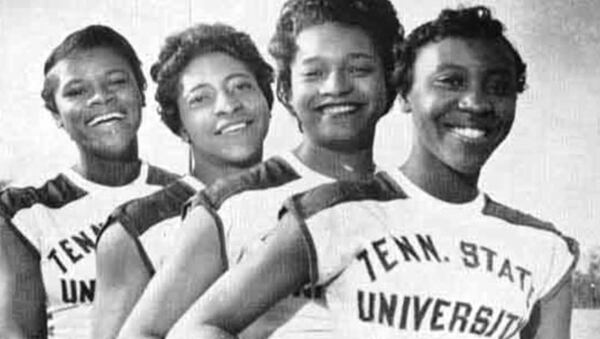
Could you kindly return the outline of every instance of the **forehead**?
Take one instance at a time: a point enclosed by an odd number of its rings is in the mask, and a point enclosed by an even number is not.
[[[56,64],[48,74],[57,78],[60,82],[64,82],[74,78],[81,78],[92,77],[96,75],[102,75],[114,71],[119,71],[132,72],[131,68],[125,58],[110,48],[106,47],[99,47],[88,50],[78,51],[59,61]]]
[[[506,44],[499,39],[466,38],[452,37],[448,37],[436,42],[430,42],[419,49],[416,56],[414,68],[415,72],[426,71],[433,71],[442,67],[456,67],[465,69],[486,71],[491,70],[501,70],[509,73],[516,74],[516,62],[514,57]]]
[[[180,82],[184,89],[190,86],[194,86],[200,83],[212,84],[217,85],[231,76],[242,75],[248,76],[254,78],[254,76],[243,62],[223,52],[212,52],[199,55],[192,58],[185,68],[181,71],[180,78]]]
[[[360,55],[362,54],[374,57],[376,53],[373,42],[366,32],[359,27],[330,22],[308,27],[301,31],[296,38],[297,51],[295,61],[300,61],[311,58],[319,58],[330,59],[342,58],[354,54]]]

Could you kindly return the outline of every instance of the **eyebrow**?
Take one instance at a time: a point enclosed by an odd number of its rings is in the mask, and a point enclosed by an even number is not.
[[[226,76],[224,80],[226,82],[228,82],[235,78],[239,78],[240,77],[248,79],[252,79],[252,75],[247,73],[239,72],[235,73],[233,73]],[[210,84],[206,83],[203,82],[196,85],[190,89],[187,93],[191,93],[205,87],[210,87]]]
[[[193,87],[188,91],[184,93],[185,97],[189,96],[190,94],[194,92],[202,89],[208,87],[210,87],[209,84],[205,83],[202,83],[198,84]]]
[[[375,60],[376,58],[374,55],[366,53],[361,52],[357,52],[355,53],[351,53],[344,57],[344,59],[352,59],[350,60],[359,59],[364,59]],[[327,58],[319,55],[315,55],[304,59],[300,62],[303,64],[308,64],[319,61]]]
[[[71,79],[64,84],[61,88],[66,88],[71,86],[78,85],[84,82],[83,80],[78,78],[73,78],[75,79]]]
[[[243,72],[236,72],[238,73],[233,73],[229,75],[225,78],[225,81],[228,82],[233,79],[235,78],[239,78],[240,77],[248,79],[252,79],[253,77],[251,74]]]
[[[65,88],[69,86],[78,85],[85,82],[85,80],[81,78],[72,78],[67,81],[62,87]],[[111,69],[106,72],[105,71],[105,76],[110,76],[114,74],[121,74],[125,75],[129,77],[129,73],[127,70],[123,69]]]
[[[126,75],[129,76],[129,72],[127,70],[123,69],[111,69],[104,73],[107,75],[111,75],[117,73],[121,73]]]
[[[487,72],[485,73],[504,74],[510,74],[511,70],[510,71],[510,67],[500,66],[501,65],[496,65],[492,67],[484,70]],[[451,63],[442,63],[436,67],[436,70],[439,71],[445,69],[457,69],[461,70],[466,68],[462,65]]]

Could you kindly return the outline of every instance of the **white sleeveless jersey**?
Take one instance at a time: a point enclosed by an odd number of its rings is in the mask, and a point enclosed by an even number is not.
[[[205,185],[193,176],[187,175],[175,181],[164,188],[149,195],[126,202],[114,210],[98,236],[98,244],[103,240],[102,235],[107,228],[114,226],[117,221],[122,225],[136,244],[140,257],[144,263],[151,277],[162,264],[167,255],[173,251],[173,238],[172,233],[175,228],[180,226],[181,220],[181,212],[184,204]]]
[[[220,230],[224,261],[230,266],[235,265],[255,246],[260,246],[260,238],[269,232],[276,224],[279,212],[284,201],[292,195],[334,180],[310,169],[303,164],[290,152],[271,158],[241,174],[230,177],[216,183],[193,198],[187,209],[200,205],[207,209],[215,218]],[[311,300],[304,292],[300,292],[285,299],[268,312],[242,333],[242,338],[331,338],[331,324],[323,299],[318,297]]]
[[[177,178],[175,175],[143,163],[139,177],[128,185],[117,187],[102,186],[85,179],[75,172],[69,169],[38,187],[8,188],[0,193],[0,216],[6,218],[27,247],[39,258],[43,281],[47,297],[48,333],[49,338],[91,338],[91,308],[95,290],[95,248],[96,238],[107,215],[118,205],[133,198],[149,194]]]
[[[437,338],[518,338],[520,330],[526,325],[536,303],[557,291],[570,275],[578,257],[577,242],[563,236],[550,224],[492,201],[487,195],[481,194],[471,203],[452,204],[441,201],[423,192],[397,170],[389,174],[379,173],[374,181],[362,184],[342,183],[327,185],[294,197],[286,203],[287,210],[303,230],[312,249],[311,260],[311,274],[314,285],[327,285],[325,294],[336,323],[335,338],[408,338],[412,339]]]

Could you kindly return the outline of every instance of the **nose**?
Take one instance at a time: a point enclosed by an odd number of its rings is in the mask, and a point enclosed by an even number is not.
[[[107,104],[115,99],[115,95],[114,91],[107,86],[101,84],[94,87],[92,95],[87,102],[90,106],[98,104]]]
[[[475,113],[490,113],[493,109],[493,105],[489,97],[480,89],[472,89],[464,93],[460,100],[458,104],[459,109],[470,112]]]
[[[342,70],[337,70],[330,72],[325,80],[322,84],[321,90],[321,94],[338,95],[346,94],[352,90],[352,83],[347,74]]]
[[[223,91],[217,95],[215,106],[215,113],[219,115],[221,114],[234,113],[237,109],[241,107],[241,103],[239,99],[233,94],[227,91]]]

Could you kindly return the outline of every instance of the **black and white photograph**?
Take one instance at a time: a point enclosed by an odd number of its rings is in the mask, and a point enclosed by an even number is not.
[[[262,338],[283,339],[371,338],[376,339],[600,339],[600,5],[596,0],[419,0],[0,0],[0,301],[0,339]]]

